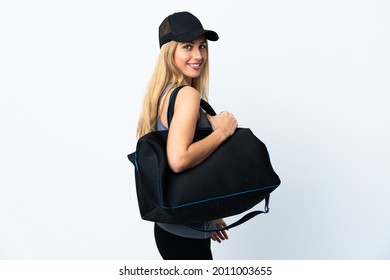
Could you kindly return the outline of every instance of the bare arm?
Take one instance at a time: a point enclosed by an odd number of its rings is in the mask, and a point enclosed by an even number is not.
[[[168,162],[171,168],[175,172],[180,172],[195,166],[207,158],[223,142],[232,135],[237,127],[237,122],[233,115],[227,112],[223,112],[213,117],[207,116],[214,130],[209,136],[199,141],[192,143],[196,127],[196,124],[199,114],[200,95],[193,87],[185,87],[177,97],[175,104],[175,113],[170,124],[167,146],[167,152]]]

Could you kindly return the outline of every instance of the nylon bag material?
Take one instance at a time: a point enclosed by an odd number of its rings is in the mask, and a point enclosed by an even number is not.
[[[137,143],[136,151],[128,156],[129,160],[134,164],[135,172],[136,189],[139,208],[142,219],[156,222],[182,224],[197,223],[232,216],[245,212],[269,197],[270,193],[280,185],[280,179],[272,167],[268,151],[264,143],[255,136],[249,128],[237,128],[236,132],[205,160],[197,166],[188,170],[178,173],[173,172],[169,167],[166,157],[166,144],[169,131],[155,131],[147,134],[140,138]],[[212,130],[195,130],[194,143],[210,134]]]

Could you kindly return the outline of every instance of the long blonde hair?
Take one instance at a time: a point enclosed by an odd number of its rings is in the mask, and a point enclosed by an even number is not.
[[[165,87],[170,83],[168,90],[184,84],[184,75],[177,67],[174,61],[174,55],[178,42],[172,41],[165,44],[161,47],[158,59],[152,75],[148,85],[144,99],[140,118],[139,119],[137,130],[137,139],[148,133],[156,129],[158,110],[158,100]],[[198,78],[194,79],[191,86],[199,91],[201,98],[207,99],[208,93],[209,69],[208,57],[203,67],[203,70]]]

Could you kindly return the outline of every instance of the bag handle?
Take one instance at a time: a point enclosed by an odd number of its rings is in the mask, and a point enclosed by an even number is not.
[[[235,222],[222,228],[208,229],[204,229],[191,225],[187,225],[189,228],[203,232],[214,232],[218,231],[227,230],[231,228],[233,228],[244,223],[258,215],[264,213],[264,214],[269,212],[269,203],[270,195],[269,195],[265,198],[265,202],[264,211],[258,210],[249,212],[241,218]]]
[[[170,125],[171,121],[173,117],[174,111],[174,106],[176,99],[177,95],[181,88],[185,87],[185,85],[181,85],[183,86],[176,87],[172,93],[169,100],[167,117],[168,128]],[[216,113],[209,103],[203,99],[201,99],[200,103],[200,107],[208,114],[215,117]]]

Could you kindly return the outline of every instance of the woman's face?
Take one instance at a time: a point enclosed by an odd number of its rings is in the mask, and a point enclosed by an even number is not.
[[[174,56],[174,60],[177,67],[182,72],[185,77],[186,82],[190,85],[193,78],[197,78],[200,74],[207,59],[207,41],[205,37],[201,36],[193,41],[185,43],[179,42],[176,48]]]

